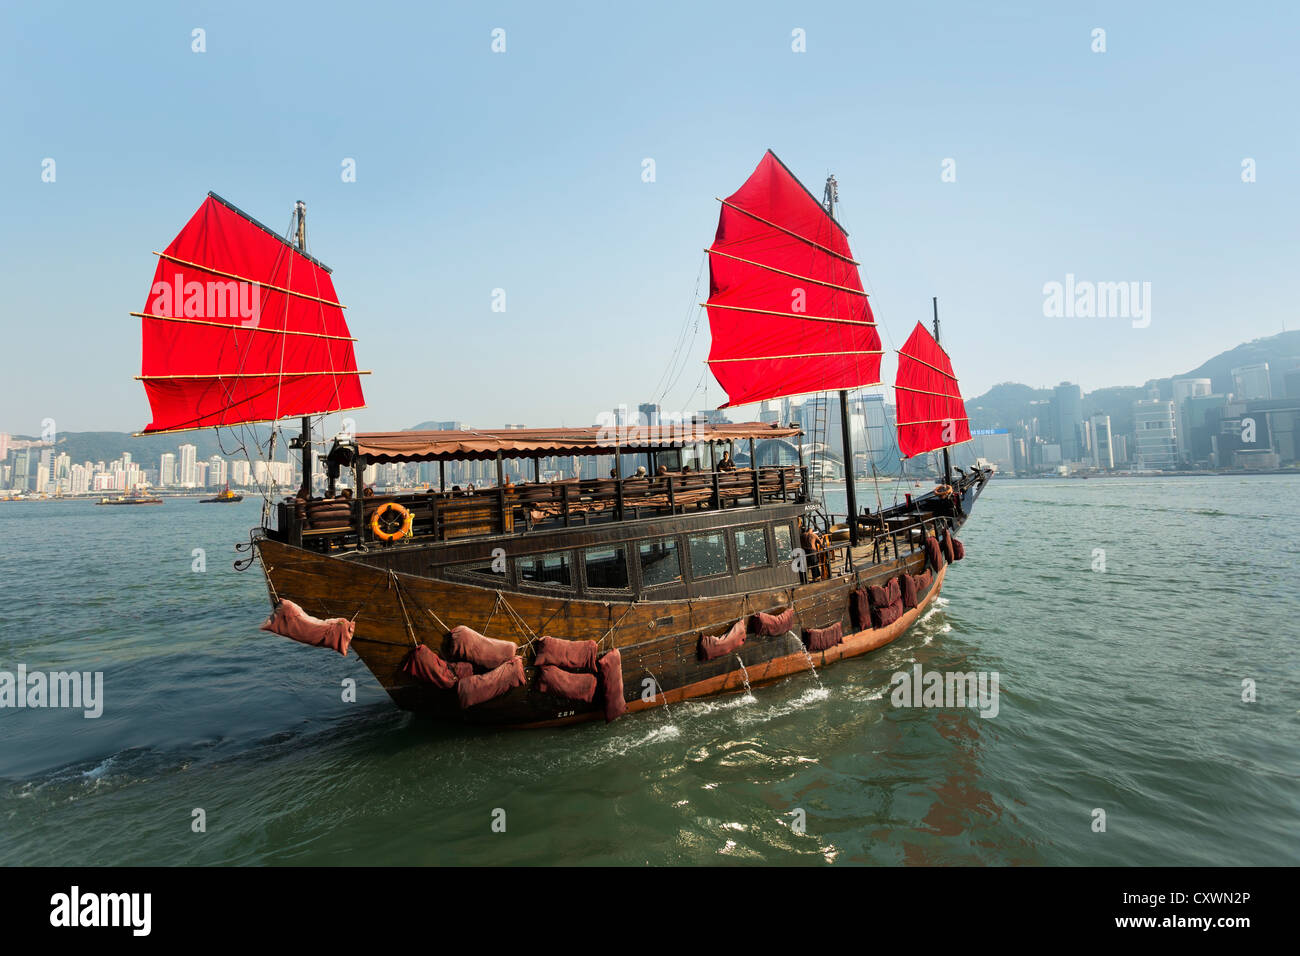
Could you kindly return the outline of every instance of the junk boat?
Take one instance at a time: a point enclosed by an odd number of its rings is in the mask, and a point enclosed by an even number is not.
[[[464,721],[515,728],[566,725],[755,686],[871,652],[901,637],[932,605],[965,545],[956,537],[993,472],[951,467],[948,448],[971,439],[966,413],[949,357],[940,344],[936,302],[932,330],[919,322],[897,356],[897,438],[904,459],[942,451],[943,484],[876,511],[858,507],[854,480],[846,483],[847,514],[827,511],[795,426],[768,423],[652,425],[338,434],[324,456],[326,493],[313,495],[313,417],[364,406],[352,339],[327,266],[308,254],[303,203],[284,238],[211,193],[159,260],[143,323],[143,380],[154,417],[149,433],[301,418],[302,485],[294,495],[269,496],[237,568],[261,561],[273,613],[262,628],[343,653],[354,649],[398,707]],[[723,201],[710,259],[710,369],[728,395],[727,407],[813,392],[839,392],[845,461],[852,463],[847,390],[880,384],[881,347],[876,322],[835,208],[837,184],[832,176],[819,202],[769,150],[745,184]],[[406,461],[438,466],[438,486],[407,493],[371,494],[366,475],[376,466]],[[258,318],[197,316],[182,301],[212,300],[211,285],[250,283],[260,296]],[[495,487],[447,488],[447,462],[479,462],[496,471]],[[594,459],[607,478],[584,478],[571,466],[562,480],[543,480],[542,460],[577,463]],[[533,481],[508,482],[504,462],[531,464]],[[628,460],[649,462],[631,475]]]

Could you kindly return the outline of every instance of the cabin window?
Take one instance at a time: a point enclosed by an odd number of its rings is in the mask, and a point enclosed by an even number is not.
[[[447,571],[459,576],[468,576],[476,578],[491,578],[499,582],[504,581],[506,577],[504,560],[497,564],[489,557],[478,561],[458,564],[448,566]]]
[[[572,587],[571,560],[568,552],[558,552],[549,554],[528,556],[516,559],[515,564],[519,582],[537,585],[559,587]]]
[[[734,533],[738,565],[740,571],[769,565],[767,542],[765,528],[761,527],[738,529]]]
[[[587,588],[602,589],[627,589],[630,585],[624,548],[620,546],[588,549],[584,553]]]
[[[689,535],[690,557],[692,576],[697,579],[727,573],[728,567],[725,538],[722,533]]]
[[[774,531],[776,546],[776,557],[782,561],[790,560],[793,552],[793,540],[790,525],[775,525]]]
[[[682,581],[682,575],[676,540],[671,538],[663,538],[641,543],[638,549],[642,587],[652,587]]]

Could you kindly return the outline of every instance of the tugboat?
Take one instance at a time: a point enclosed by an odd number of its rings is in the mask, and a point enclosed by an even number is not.
[[[212,193],[158,261],[154,289],[233,280],[255,284],[263,300],[259,323],[195,317],[177,307],[134,313],[144,320],[144,382],[155,418],[146,433],[301,418],[302,482],[296,494],[268,500],[237,568],[261,562],[273,613],[263,629],[345,653],[353,648],[399,708],[501,728],[567,725],[757,686],[876,650],[903,635],[933,604],[964,544],[956,537],[993,472],[951,468],[948,449],[972,438],[951,360],[940,344],[936,301],[932,331],[919,322],[898,355],[897,442],[904,459],[942,450],[943,484],[875,512],[858,508],[854,479],[846,482],[847,513],[830,513],[804,459],[801,427],[757,422],[452,431],[340,432],[327,450],[325,496],[314,494],[311,417],[364,406],[352,339],[327,267],[306,252],[305,207],[296,204],[294,240],[274,233]],[[813,392],[839,391],[845,462],[852,462],[847,391],[880,384],[881,341],[844,229],[836,219],[837,184],[831,176],[819,202],[769,150],[743,187],[723,201],[710,257],[710,368],[733,406]],[[437,463],[438,485],[418,493],[372,494],[366,470],[387,463]],[[447,488],[446,462],[486,463],[497,475],[494,487]],[[506,480],[507,459],[532,463],[532,482]],[[748,467],[736,467],[737,442],[748,452]]]
[[[200,499],[200,503],[237,503],[243,501],[243,495],[231,491],[227,482],[224,489],[215,496],[207,499]]]

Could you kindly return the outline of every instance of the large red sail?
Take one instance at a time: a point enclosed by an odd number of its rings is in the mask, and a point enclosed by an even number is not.
[[[896,382],[897,426],[899,444],[902,455],[909,458],[919,454],[971,440],[968,417],[949,356],[922,323],[918,324],[900,351]]]
[[[880,339],[844,230],[769,149],[748,181],[722,203],[717,233],[709,252],[711,287],[707,304],[712,336],[709,366],[729,398],[725,407],[798,394],[879,384]]]
[[[154,281],[141,316],[143,341],[141,374],[154,418],[143,432],[152,433],[277,420],[363,407],[364,403],[351,336],[327,268],[222,200],[211,194],[159,258]]]

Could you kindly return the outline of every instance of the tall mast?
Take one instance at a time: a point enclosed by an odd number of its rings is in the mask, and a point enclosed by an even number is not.
[[[942,448],[944,471],[944,484],[951,485],[952,478],[950,457],[948,448],[946,445]],[[933,332],[935,341],[941,345],[940,332],[940,323],[937,306],[937,296],[932,297],[933,313]]]
[[[846,493],[851,546],[856,546],[858,542],[858,533],[854,454],[852,449],[847,390],[840,390],[839,394],[846,487]],[[828,175],[824,192],[823,205],[829,215],[834,219],[835,205],[838,200],[838,185],[834,175]]]
[[[303,477],[302,490],[305,499],[310,499],[312,488],[312,467],[311,422],[309,416],[302,416],[301,421],[301,432],[298,443],[302,451],[302,473]],[[296,234],[295,239],[297,248],[305,253],[306,247],[305,202],[298,200],[295,205]],[[356,492],[359,498],[362,489],[358,488]]]

